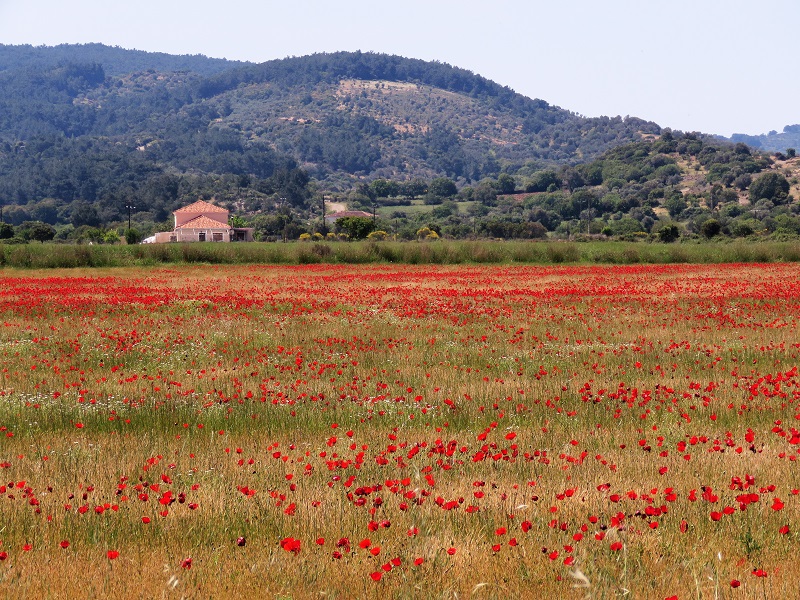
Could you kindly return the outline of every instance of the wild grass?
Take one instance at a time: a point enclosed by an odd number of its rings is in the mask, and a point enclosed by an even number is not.
[[[800,389],[796,332],[800,268],[793,264],[755,265],[514,266],[320,265],[191,265],[123,269],[45,270],[4,273],[0,301],[0,506],[2,510],[0,590],[6,597],[214,597],[334,598],[551,597],[724,598],[793,597],[799,572],[794,560],[800,500],[794,434]],[[420,252],[454,252],[458,246],[416,245]],[[301,540],[298,554],[281,546],[288,537]],[[742,509],[737,497],[744,493],[759,495]],[[726,507],[735,509],[717,521],[711,514]],[[447,254],[421,255],[419,260],[444,260]],[[735,477],[748,489],[731,489]]]
[[[800,242],[759,242],[751,241],[666,244],[635,242],[496,241],[486,240],[464,241],[440,240],[435,242],[395,242],[391,241],[333,242],[157,244],[126,246],[48,244],[0,245],[0,266],[28,269],[139,266],[152,266],[167,264],[361,264],[383,263],[414,264],[648,264],[689,263],[706,264],[800,262]]]

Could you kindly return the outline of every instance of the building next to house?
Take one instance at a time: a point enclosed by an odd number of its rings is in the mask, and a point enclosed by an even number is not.
[[[156,233],[152,241],[156,243],[181,242],[220,242],[253,241],[253,228],[234,228],[228,224],[229,211],[205,201],[199,200],[194,203],[174,211],[175,226],[173,231]]]

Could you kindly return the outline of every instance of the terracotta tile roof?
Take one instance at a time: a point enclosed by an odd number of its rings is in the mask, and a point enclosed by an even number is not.
[[[176,227],[176,229],[230,229],[229,225],[223,222],[218,221],[208,217],[201,215],[183,224]]]
[[[174,213],[192,212],[193,213],[229,213],[227,210],[207,202],[200,200],[189,205],[176,210]]]
[[[326,214],[326,219],[336,219],[350,217],[367,217],[372,218],[373,214],[363,211],[355,210],[357,211],[343,211],[332,213]]]

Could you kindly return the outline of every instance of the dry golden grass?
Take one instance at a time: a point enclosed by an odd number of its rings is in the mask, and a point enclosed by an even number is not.
[[[0,486],[1,593],[7,597],[107,597],[440,598],[564,597],[711,598],[792,597],[799,574],[793,560],[800,498],[793,437],[800,377],[796,372],[799,267],[781,264],[599,268],[235,267],[31,273],[4,277],[0,337]],[[741,508],[737,495],[758,493]],[[746,490],[730,489],[735,477]],[[286,539],[300,540],[298,553]]]

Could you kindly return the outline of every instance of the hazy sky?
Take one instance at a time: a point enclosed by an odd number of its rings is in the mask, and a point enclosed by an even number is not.
[[[800,25],[800,0],[774,0],[764,3],[753,0],[497,0],[391,0],[284,0],[280,1],[144,0],[123,3],[110,0],[0,0],[0,43],[44,45],[97,42],[128,48],[177,54],[195,54],[261,62],[276,58],[342,50],[371,51],[444,62],[472,71],[527,95],[587,116],[637,116],[674,129],[729,135],[734,132],[757,134],[800,122],[800,79],[797,67],[797,30]]]

